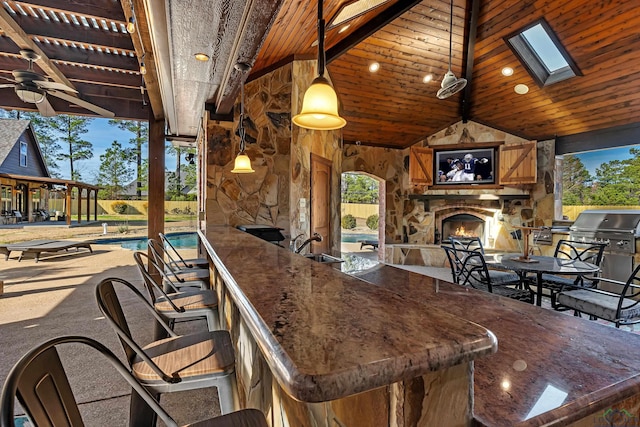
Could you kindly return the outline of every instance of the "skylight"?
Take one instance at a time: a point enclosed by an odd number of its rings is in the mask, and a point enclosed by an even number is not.
[[[540,20],[506,38],[507,43],[518,57],[528,71],[540,86],[545,86],[562,81],[582,74],[570,57],[549,25],[544,20]]]

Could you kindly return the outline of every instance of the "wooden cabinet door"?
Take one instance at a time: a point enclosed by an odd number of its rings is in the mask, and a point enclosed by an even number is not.
[[[531,184],[537,182],[537,162],[536,141],[531,141],[518,144],[501,145],[499,149],[499,172],[498,177],[500,185],[508,185]]]
[[[433,161],[433,149],[429,148],[412,146],[410,149],[409,166],[409,176],[411,184],[418,184],[433,185],[433,172],[434,168]]]

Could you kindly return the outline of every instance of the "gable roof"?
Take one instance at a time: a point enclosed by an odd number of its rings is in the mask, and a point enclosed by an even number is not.
[[[23,134],[27,133],[27,141],[32,151],[31,158],[36,160],[38,164],[38,168],[30,166],[29,171],[34,173],[26,173],[29,175],[47,177],[51,176],[49,172],[34,131],[29,120],[11,119],[0,118],[0,165],[3,165],[8,156],[13,152],[14,148]],[[20,174],[25,174],[21,170]]]
[[[2,164],[20,137],[29,126],[30,122],[29,120],[0,119],[0,164]]]

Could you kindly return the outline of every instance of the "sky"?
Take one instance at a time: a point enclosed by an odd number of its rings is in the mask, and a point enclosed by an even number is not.
[[[132,133],[121,130],[116,126],[108,125],[109,119],[101,118],[94,118],[88,126],[89,132],[81,136],[86,140],[92,143],[93,147],[93,158],[88,160],[75,161],[74,166],[81,174],[81,181],[88,183],[96,183],[97,179],[97,175],[100,167],[100,155],[104,153],[111,145],[114,140],[117,140],[123,148],[130,148],[129,140],[133,137]],[[69,166],[68,162],[58,161],[59,168],[62,178],[69,179],[70,175]],[[166,153],[165,165],[168,170],[175,170],[176,161],[175,156]],[[147,148],[146,144],[143,154],[143,158],[147,157]]]
[[[575,154],[583,163],[583,164],[590,174],[595,177],[596,173],[596,168],[600,167],[601,163],[606,163],[612,160],[621,160],[628,159],[632,157],[629,151],[630,149],[639,146],[626,146],[624,147],[620,147]]]

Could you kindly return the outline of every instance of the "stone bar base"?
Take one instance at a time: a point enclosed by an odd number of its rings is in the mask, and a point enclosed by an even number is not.
[[[267,363],[233,301],[226,291],[224,282],[214,275],[218,297],[222,325],[230,331],[236,352],[236,373],[240,406],[260,409],[266,415],[271,427],[334,427],[338,426],[361,427],[428,427],[436,425],[457,426],[470,426],[473,418],[473,361],[464,363],[412,379],[332,401],[319,403],[301,402],[290,397],[279,385],[274,378]]]

